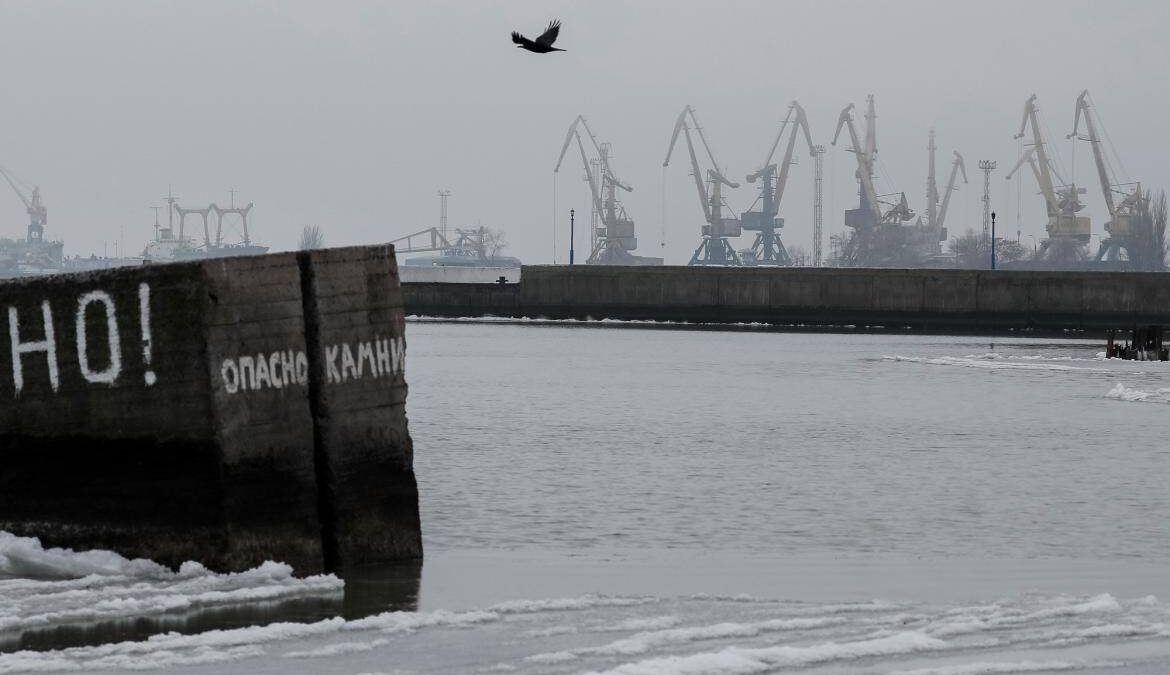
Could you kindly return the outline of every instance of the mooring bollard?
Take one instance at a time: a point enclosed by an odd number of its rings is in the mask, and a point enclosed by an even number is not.
[[[215,569],[240,570],[270,559],[288,562],[300,573],[420,557],[421,547],[411,445],[406,425],[402,302],[392,246],[381,246],[210,260],[13,281],[0,284],[8,338],[0,347],[0,529],[41,539],[47,546],[108,549],[173,565],[195,559]]]

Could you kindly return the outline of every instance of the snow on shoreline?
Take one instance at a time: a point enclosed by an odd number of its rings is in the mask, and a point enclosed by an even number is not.
[[[74,579],[91,575],[110,576],[120,576],[159,580],[175,576],[169,569],[153,561],[142,559],[130,560],[114,552],[99,550],[81,551],[59,548],[44,548],[37,538],[21,537],[0,530],[0,575],[43,578]],[[197,563],[186,563],[187,574],[194,573],[196,566],[203,568]]]
[[[138,641],[48,651],[0,654],[0,673],[80,671],[159,671],[185,666],[197,672],[253,672],[261,659],[271,666],[277,659],[290,672],[350,673],[383,670],[386,662],[405,672],[466,672],[473,663],[475,672],[585,672],[618,675],[746,674],[865,662],[874,672],[955,675],[1072,670],[1121,666],[1142,658],[1126,650],[1128,645],[1163,640],[1170,655],[1170,609],[1152,596],[1124,601],[1105,594],[1093,596],[1024,596],[980,604],[941,606],[880,602],[853,605],[692,597],[678,598],[587,596],[510,601],[470,611],[388,612],[352,621],[335,618],[305,624],[281,623],[184,635],[169,632]]]
[[[0,533],[0,636],[35,629],[173,614],[209,608],[286,600],[304,597],[340,597],[345,583],[333,574],[296,578],[290,565],[270,561],[240,573],[216,574],[197,562],[185,562],[177,573],[148,559],[130,560],[114,552],[97,550],[81,552],[58,548],[45,549],[37,539]]]
[[[1039,371],[1113,374],[1114,371],[1102,368],[1081,367],[1049,362],[1045,359],[1022,359],[1016,360],[986,357],[989,355],[960,357],[943,356],[937,357],[919,357],[896,355],[883,355],[881,360],[896,362],[905,362],[932,365],[955,366],[987,370],[1016,371]],[[1065,360],[1053,357],[1049,357],[1053,360]]]

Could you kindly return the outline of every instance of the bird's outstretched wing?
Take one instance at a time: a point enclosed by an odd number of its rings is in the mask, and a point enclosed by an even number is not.
[[[542,46],[547,47],[551,46],[558,37],[561,24],[560,24],[559,20],[553,20],[549,25],[545,32],[535,39],[535,43]]]
[[[535,43],[517,32],[513,31],[511,35],[512,39],[514,43],[528,47],[534,46]]]

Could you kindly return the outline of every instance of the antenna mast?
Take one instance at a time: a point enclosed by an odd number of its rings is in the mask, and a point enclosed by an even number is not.
[[[815,145],[813,149],[814,163],[814,200],[813,207],[814,229],[814,265],[819,267],[822,263],[823,221],[823,157],[825,153],[825,145]]]

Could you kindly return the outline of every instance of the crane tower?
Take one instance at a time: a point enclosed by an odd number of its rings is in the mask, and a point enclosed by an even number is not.
[[[992,171],[996,169],[997,165],[996,161],[986,160],[979,160],[978,167],[984,173],[983,193],[982,198],[983,208],[982,231],[984,240],[990,240],[991,211],[990,176]]]
[[[939,199],[936,177],[936,133],[934,128],[929,129],[928,152],[928,174],[926,188],[927,218],[927,226],[937,223],[937,211]]]
[[[823,159],[826,148],[822,145],[817,145],[813,147],[814,165],[814,200],[813,207],[814,229],[814,265],[819,267],[822,263],[823,231]]]

